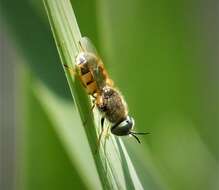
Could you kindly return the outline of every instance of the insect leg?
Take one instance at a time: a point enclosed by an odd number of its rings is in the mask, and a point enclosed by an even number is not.
[[[111,126],[112,125],[108,125],[106,130],[106,134],[104,140],[104,151],[105,149],[107,140],[108,140],[110,136],[109,131],[109,130]]]
[[[105,118],[106,117],[102,117],[101,120],[101,128],[103,129]]]
[[[82,45],[81,41],[78,42],[79,44],[80,51],[85,52],[86,51]]]
[[[100,143],[103,133],[104,129],[104,123],[105,119],[104,115],[101,119],[101,131],[99,135],[97,143],[97,147],[95,152],[96,154],[99,149],[100,145]]]
[[[72,75],[76,75],[76,71],[72,68],[65,64],[64,63],[64,67],[69,70]]]
[[[109,124],[107,128],[107,134],[106,132],[107,135],[107,139],[109,136],[109,131],[111,126]]]
[[[86,86],[83,82],[82,76],[78,75],[75,69],[68,66],[69,65],[64,64],[64,67],[70,71],[71,75],[75,75],[74,76],[78,77],[78,78],[81,82],[81,83],[86,90]]]

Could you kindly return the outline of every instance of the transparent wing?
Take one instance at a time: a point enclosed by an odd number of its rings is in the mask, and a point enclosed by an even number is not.
[[[92,53],[98,56],[99,56],[95,47],[91,41],[88,37],[82,37],[79,43],[81,50],[81,51],[88,52]]]

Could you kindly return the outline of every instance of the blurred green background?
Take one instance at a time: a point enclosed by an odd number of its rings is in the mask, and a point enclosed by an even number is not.
[[[123,138],[133,163],[145,189],[190,190],[219,190],[219,139],[219,59],[218,55],[219,45],[219,7],[217,1],[207,1],[187,0],[183,1],[163,0],[154,1],[144,0],[113,0],[109,1],[105,0],[71,0],[82,35],[87,36],[93,41],[105,63],[110,74],[128,102],[130,114],[136,119],[136,131],[149,131],[153,134],[141,138],[142,144],[137,144],[133,138]],[[74,110],[71,95],[65,78],[42,2],[34,0],[26,0],[14,1],[0,0],[0,61],[1,88],[0,93],[1,109],[0,132],[1,136],[0,153],[1,166],[0,171],[0,189],[6,190],[11,189],[33,190],[38,189],[101,189],[100,184],[88,146],[87,140],[83,130],[76,127],[79,120],[78,115]],[[68,143],[62,129],[67,125],[72,127],[67,129],[76,137]]]

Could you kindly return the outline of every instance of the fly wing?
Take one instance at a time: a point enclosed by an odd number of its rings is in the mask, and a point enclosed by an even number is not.
[[[97,51],[95,47],[91,41],[88,37],[82,37],[80,41],[81,50],[85,52],[87,52],[92,53],[98,57],[98,55]]]

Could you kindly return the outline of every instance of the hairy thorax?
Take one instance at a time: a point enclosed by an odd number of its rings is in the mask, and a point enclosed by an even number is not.
[[[105,116],[111,123],[117,123],[123,120],[127,115],[127,108],[126,104],[123,99],[122,95],[114,88],[106,86],[103,89],[101,92],[99,103],[97,103],[97,106],[98,108]]]

